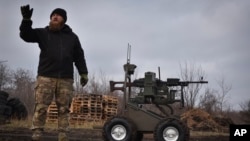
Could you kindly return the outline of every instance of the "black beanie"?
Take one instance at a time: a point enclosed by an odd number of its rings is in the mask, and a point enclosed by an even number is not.
[[[58,14],[63,17],[63,18],[66,23],[67,19],[67,14],[65,10],[60,8],[57,8],[53,10],[50,16],[50,18],[51,18],[53,14]]]

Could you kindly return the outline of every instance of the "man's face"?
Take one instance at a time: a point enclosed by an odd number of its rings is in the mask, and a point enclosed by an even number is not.
[[[56,14],[53,14],[51,18],[51,22],[55,24],[58,23],[63,23],[64,21],[63,17],[58,14],[54,13]]]
[[[64,21],[63,17],[58,14],[56,14],[56,13],[52,15],[50,21],[49,26],[51,30],[56,31],[60,30],[63,26],[64,25]]]

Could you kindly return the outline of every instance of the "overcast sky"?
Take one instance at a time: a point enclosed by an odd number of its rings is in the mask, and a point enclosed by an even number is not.
[[[124,79],[123,64],[126,63],[126,54],[128,43],[132,45],[131,63],[137,64],[137,69],[138,77],[143,77],[145,71],[151,71],[156,72],[159,65],[161,68],[161,78],[165,79],[168,77],[179,77],[180,71],[180,65],[186,62],[190,62],[202,67],[206,74],[206,78],[209,82],[208,86],[218,90],[217,81],[219,78],[224,77],[227,84],[232,85],[232,89],[229,94],[228,100],[233,108],[239,108],[239,104],[250,98],[250,47],[249,49],[250,41],[250,0],[76,0],[72,1],[64,0],[59,1],[53,0],[33,1],[35,0],[0,0],[0,40],[1,44],[0,49],[0,61],[7,60],[6,65],[13,69],[22,68],[30,70],[36,75],[39,53],[39,49],[36,43],[27,43],[20,39],[19,34],[19,28],[22,18],[20,11],[20,6],[28,4],[34,9],[32,17],[34,28],[47,26],[49,22],[49,16],[53,9],[60,7],[67,11],[68,19],[67,23],[78,36],[85,52],[88,69],[90,74],[98,73],[101,69],[108,77],[116,81]]]

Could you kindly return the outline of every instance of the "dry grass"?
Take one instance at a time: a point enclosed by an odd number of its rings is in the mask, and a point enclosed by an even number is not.
[[[194,137],[197,136],[229,136],[229,133],[217,132],[202,131],[191,131],[190,134],[190,136]]]
[[[7,131],[12,131],[18,128],[24,128],[28,129],[30,128],[32,124],[32,120],[30,119],[26,119],[28,120],[11,120],[9,124],[7,124],[1,125],[1,129]],[[80,124],[76,123],[74,124],[70,124],[70,128],[75,129],[91,129],[102,128],[103,122],[104,121],[99,121],[101,122],[85,122]],[[229,133],[218,132],[200,131],[191,131],[190,134],[192,137],[209,136],[229,136]],[[48,131],[52,131],[57,129],[57,123],[46,123],[45,125],[45,129]]]
[[[31,120],[19,120],[21,121],[17,120],[10,120],[10,123],[9,123],[2,125],[1,126],[2,129],[7,130],[12,130],[16,128],[30,128],[31,126]]]
[[[23,120],[16,120],[12,119],[14,120],[10,120],[10,123],[2,125],[1,126],[2,129],[7,130],[12,130],[16,128],[30,128],[32,124],[32,120],[31,119]],[[86,129],[91,129],[98,128],[102,127],[103,123],[103,121],[99,121],[101,122],[90,122],[78,123],[70,124],[70,128],[79,129],[81,128]],[[57,129],[57,124],[55,121],[54,123],[50,122],[45,124],[45,128],[51,130]]]

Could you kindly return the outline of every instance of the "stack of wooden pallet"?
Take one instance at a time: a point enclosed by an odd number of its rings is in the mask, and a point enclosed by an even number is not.
[[[83,124],[86,119],[88,118],[89,108],[88,109],[89,103],[89,97],[90,96],[86,95],[80,94],[82,95],[76,95],[72,100],[71,106],[70,109],[70,123],[74,124],[75,123],[79,124]]]
[[[103,119],[106,120],[111,117],[115,115],[117,115],[118,105],[118,98],[114,96],[104,95],[103,98],[103,108],[104,106],[103,110],[104,108],[103,115]]]
[[[118,98],[114,96],[105,95],[89,94],[77,94],[74,98],[73,96],[72,102],[70,108],[70,124],[82,124],[87,121],[92,121],[96,122],[104,120],[106,120],[111,117],[117,115],[118,103]],[[47,118],[47,122],[57,122],[57,115],[58,111],[55,102],[51,102],[53,103],[49,106]]]
[[[80,94],[78,95],[77,95],[73,98],[70,110],[71,112],[70,119],[70,123],[75,124],[73,123],[82,124],[86,121],[98,121],[102,120],[102,110],[103,112],[102,103],[102,95],[91,94],[85,95],[87,94]]]
[[[47,111],[47,115],[46,122],[53,123],[57,122],[58,120],[57,121],[58,115],[58,109],[56,103],[53,101],[49,106]]]
[[[89,116],[88,120],[91,121],[98,121],[102,120],[103,108],[103,102],[102,95],[90,94],[89,97],[90,97],[89,102]]]

